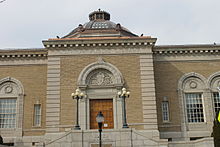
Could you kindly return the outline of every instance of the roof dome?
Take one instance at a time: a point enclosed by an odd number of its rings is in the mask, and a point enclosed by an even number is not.
[[[134,34],[127,29],[121,26],[119,23],[117,24],[111,21],[110,20],[110,15],[108,12],[102,11],[100,9],[97,11],[95,11],[89,14],[89,20],[91,20],[83,25],[79,24],[80,25],[67,35],[62,38],[77,38],[96,37],[121,37],[126,36],[130,37],[134,37],[138,36]]]

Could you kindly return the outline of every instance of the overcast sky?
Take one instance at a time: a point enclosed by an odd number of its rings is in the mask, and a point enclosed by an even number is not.
[[[220,0],[6,0],[0,3],[0,49],[11,48],[39,48],[43,47],[42,40],[44,40],[58,36],[64,36],[80,24],[83,24],[88,21],[88,14],[93,11],[99,8],[108,12],[111,14],[111,21],[118,23],[127,28],[134,33],[138,35],[143,34],[146,36],[151,36],[158,39],[156,45],[192,44],[207,44],[220,43]]]

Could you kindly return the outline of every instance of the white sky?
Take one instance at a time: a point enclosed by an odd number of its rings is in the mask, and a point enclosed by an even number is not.
[[[62,37],[78,26],[80,23],[83,24],[88,21],[88,14],[93,11],[99,8],[108,12],[111,14],[111,21],[118,23],[127,28],[134,33],[138,35],[143,34],[147,36],[151,36],[157,38],[157,45],[163,45],[167,44],[171,45],[178,44],[207,44],[220,43],[220,0],[6,0],[0,4],[0,49],[9,48],[39,48],[43,47],[42,40],[44,40],[58,36]]]

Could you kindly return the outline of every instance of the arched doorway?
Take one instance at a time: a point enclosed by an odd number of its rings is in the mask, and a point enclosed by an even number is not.
[[[78,87],[86,93],[87,97],[80,101],[80,124],[83,129],[97,129],[98,127],[97,123],[95,118],[99,111],[103,111],[102,112],[105,118],[105,121],[103,127],[105,129],[112,129],[121,127],[122,122],[121,113],[121,100],[117,98],[117,93],[122,87],[124,83],[122,76],[119,70],[113,65],[109,63],[105,62],[101,59],[96,62],[91,64],[84,68],[79,77],[78,82]]]

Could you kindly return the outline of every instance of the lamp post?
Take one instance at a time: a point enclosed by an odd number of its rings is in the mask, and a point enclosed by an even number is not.
[[[79,108],[78,104],[79,106],[78,102],[79,104],[79,99],[82,99],[84,97],[84,93],[80,91],[81,90],[77,88],[74,94],[73,92],[71,95],[72,98],[77,100],[76,115],[76,125],[74,126],[74,130],[80,130],[79,121]]]
[[[126,106],[125,99],[129,97],[130,93],[129,91],[126,91],[126,88],[122,88],[122,90],[118,92],[118,95],[121,99],[122,97],[122,111],[123,123],[123,127],[121,128],[129,128],[127,123],[126,114]]]
[[[104,117],[101,111],[97,114],[96,118],[97,124],[98,122],[99,132],[99,147],[103,146],[102,145],[101,137],[102,127],[104,121]]]

